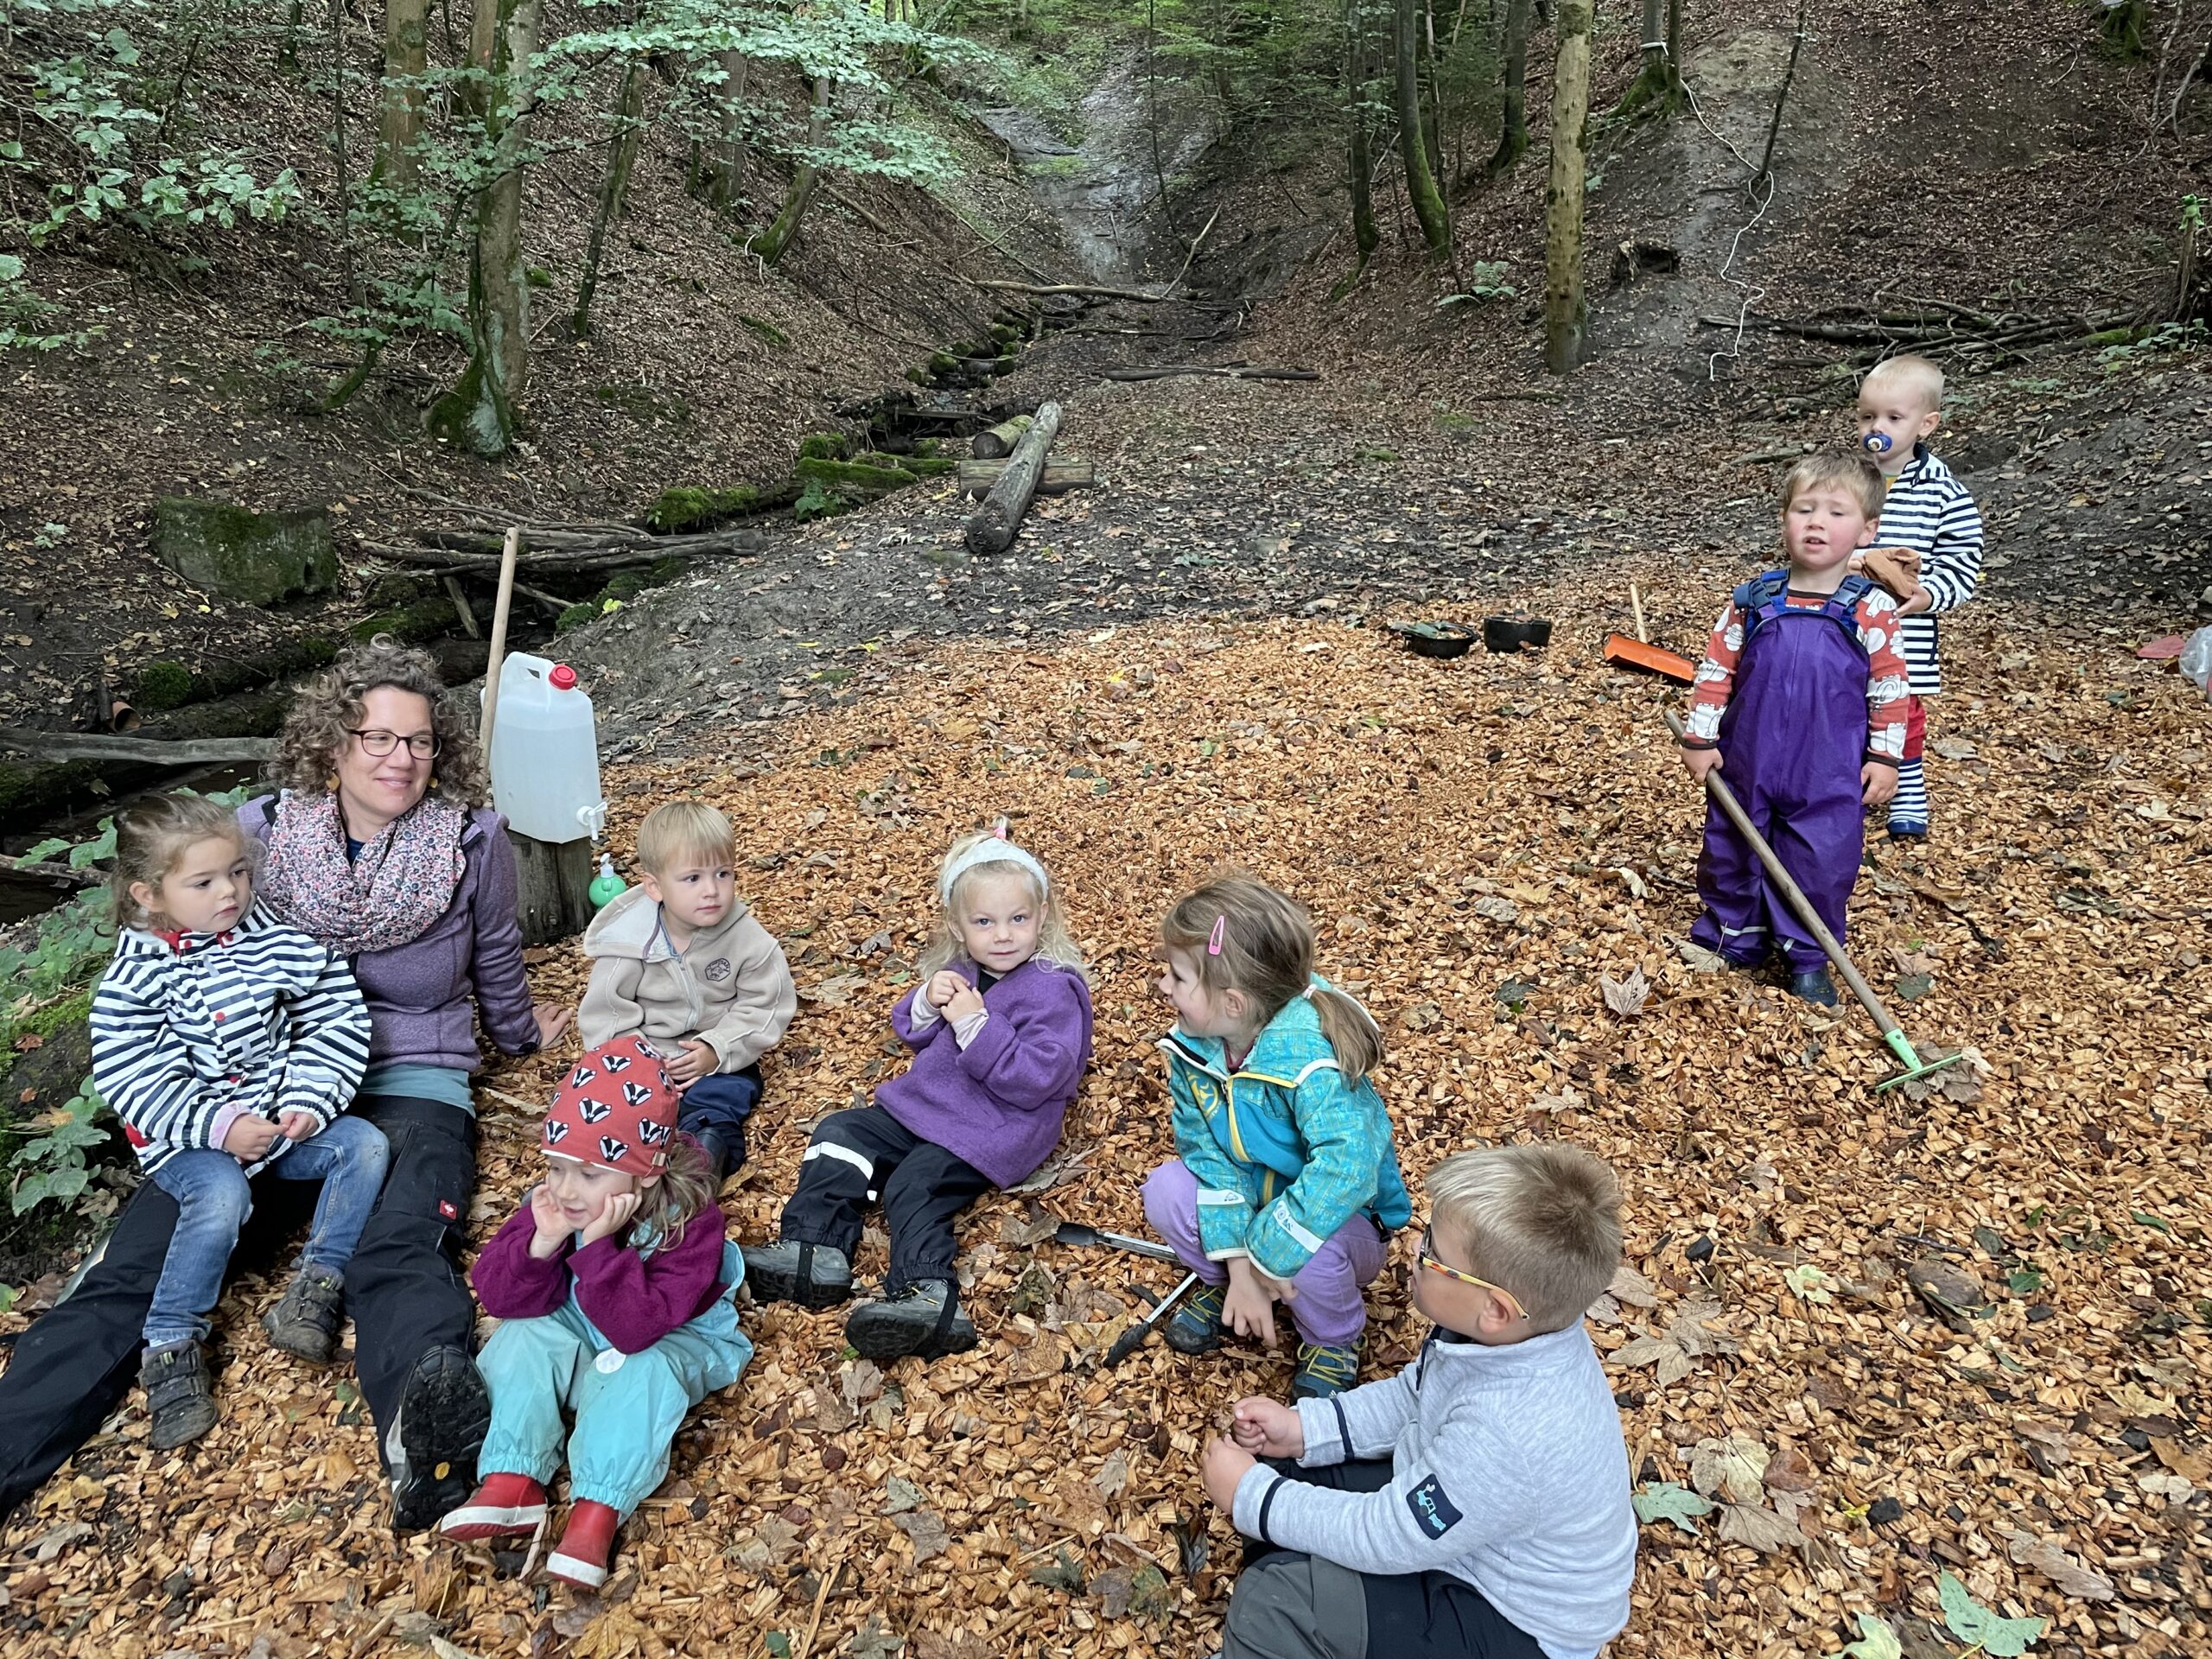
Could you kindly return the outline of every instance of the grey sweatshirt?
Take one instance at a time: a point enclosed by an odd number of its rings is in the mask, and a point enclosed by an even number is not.
[[[671,1047],[697,1036],[714,1048],[721,1073],[735,1072],[751,1065],[781,1039],[797,1008],[795,988],[783,950],[741,901],[714,929],[696,933],[684,954],[677,954],[659,924],[659,907],[642,887],[622,893],[593,919],[582,944],[594,964],[578,1017],[581,1038],[588,1048],[632,1033]]]
[[[1325,1400],[1299,1402],[1307,1467],[1389,1456],[1395,1473],[1390,1488],[1370,1494],[1337,1491],[1289,1479],[1262,1463],[1247,1472],[1235,1492],[1233,1522],[1243,1533],[1363,1573],[1387,1576],[1440,1569],[1476,1587],[1499,1613],[1535,1639],[1551,1659],[1589,1659],[1626,1624],[1636,1541],[1626,1450],[1616,1408],[1594,1350],[1580,1324],[1512,1344],[1493,1347],[1436,1334],[1402,1373]]]

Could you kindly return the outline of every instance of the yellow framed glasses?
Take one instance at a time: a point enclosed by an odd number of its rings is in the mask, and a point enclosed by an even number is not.
[[[1438,1259],[1433,1252],[1433,1228],[1424,1231],[1417,1248],[1416,1260],[1419,1268],[1433,1272],[1455,1281],[1486,1289],[1503,1299],[1519,1319],[1525,1320],[1529,1317],[1525,1307],[1513,1293],[1493,1282],[1453,1268]]]

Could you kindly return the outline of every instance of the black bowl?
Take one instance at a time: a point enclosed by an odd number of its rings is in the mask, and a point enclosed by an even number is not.
[[[1413,652],[1427,658],[1449,659],[1463,656],[1471,651],[1477,637],[1474,632],[1458,624],[1446,621],[1394,625],[1393,631],[1398,633]]]
[[[1514,653],[1525,647],[1540,649],[1549,643],[1553,625],[1549,619],[1532,617],[1516,612],[1484,619],[1481,633],[1486,650],[1494,653]]]

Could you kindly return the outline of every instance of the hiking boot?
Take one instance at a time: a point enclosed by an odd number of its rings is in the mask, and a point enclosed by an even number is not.
[[[475,1484],[475,1461],[490,1424],[489,1394],[472,1357],[459,1346],[442,1345],[424,1352],[408,1377],[399,1409],[385,1437],[385,1452],[393,1497],[393,1527],[399,1532],[428,1529],[467,1502]]]
[[[146,1393],[151,1420],[150,1446],[161,1450],[173,1449],[201,1437],[213,1427],[219,1415],[212,1394],[212,1378],[200,1343],[191,1341],[148,1352],[142,1358],[140,1382]]]
[[[847,1340],[862,1357],[879,1361],[913,1355],[933,1358],[976,1346],[976,1329],[961,1309],[957,1292],[944,1280],[918,1281],[889,1299],[866,1303],[855,1309],[846,1322]]]
[[[1224,1338],[1224,1313],[1226,1287],[1201,1285],[1179,1304],[1162,1327],[1163,1340],[1178,1351],[1191,1355],[1205,1354],[1218,1347]]]
[[[1359,1362],[1358,1347],[1300,1343],[1291,1391],[1293,1402],[1301,1399],[1326,1399],[1355,1386]]]
[[[699,1128],[687,1131],[704,1154],[713,1183],[718,1188],[743,1161],[745,1154],[741,1135],[733,1139],[716,1128]]]
[[[1790,991],[1793,995],[1818,1006],[1834,1007],[1838,1005],[1838,995],[1828,971],[1824,968],[1804,972],[1793,972],[1790,978]]]
[[[264,1315],[262,1322],[272,1347],[315,1363],[327,1364],[334,1357],[343,1316],[342,1282],[339,1275],[320,1267],[303,1267],[296,1275],[277,1305]]]
[[[501,1472],[486,1475],[465,1505],[448,1514],[438,1525],[444,1536],[464,1541],[534,1533],[547,1514],[547,1494],[537,1480],[518,1473]]]
[[[784,1241],[772,1245],[741,1248],[747,1283],[757,1301],[793,1301],[810,1310],[825,1309],[846,1300],[852,1293],[852,1272],[846,1253],[830,1246]]]
[[[546,1570],[549,1575],[585,1590],[596,1591],[607,1582],[608,1563],[620,1517],[613,1508],[596,1501],[584,1500],[575,1503],[558,1544],[547,1559]]]

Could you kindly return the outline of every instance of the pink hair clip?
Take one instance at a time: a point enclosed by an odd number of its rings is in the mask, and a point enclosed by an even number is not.
[[[1225,937],[1226,916],[1224,912],[1217,916],[1210,934],[1207,947],[1209,956],[1217,957],[1221,954]]]
[[[1009,821],[1002,816],[995,820],[990,833],[996,838],[1001,840],[1009,839]]]

